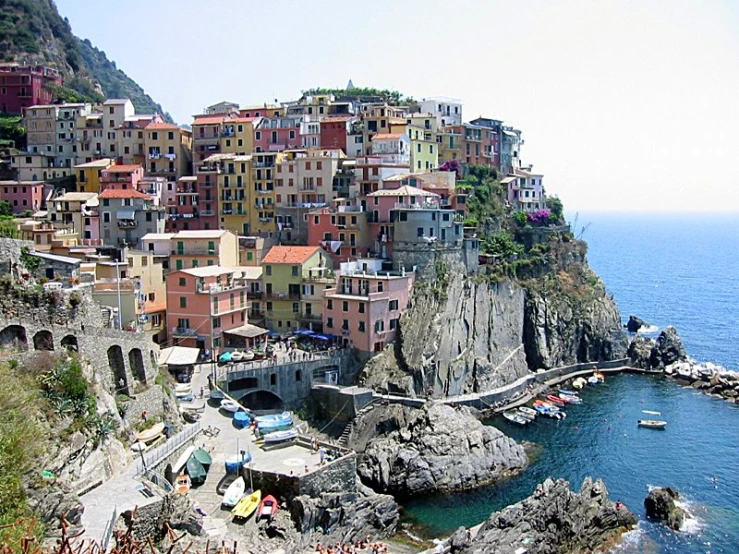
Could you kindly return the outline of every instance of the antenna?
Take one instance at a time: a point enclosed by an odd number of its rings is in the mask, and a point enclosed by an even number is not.
[[[579,234],[576,238],[581,241],[582,237],[588,228],[589,228],[591,224],[590,222],[586,224],[588,225],[584,225],[581,230]]]

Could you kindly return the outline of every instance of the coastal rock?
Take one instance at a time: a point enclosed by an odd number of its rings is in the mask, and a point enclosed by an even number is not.
[[[493,482],[510,473],[521,469],[529,463],[524,448],[493,427],[482,425],[468,408],[457,409],[441,404],[421,409],[393,406],[372,410],[377,435],[367,441],[358,465],[358,472],[363,481],[376,490],[404,495],[442,491],[471,489]]]
[[[632,366],[649,370],[663,370],[669,366],[687,361],[687,355],[678,332],[673,326],[669,326],[660,333],[656,341],[637,335],[630,343],[627,355],[630,359]],[[673,372],[685,379],[687,373],[679,371],[680,366],[673,366]]]
[[[631,366],[642,369],[651,369],[651,364],[652,350],[655,348],[656,344],[654,340],[637,334],[630,343],[627,353]]]
[[[595,552],[614,543],[622,533],[634,527],[638,519],[623,505],[609,501],[606,486],[599,480],[594,482],[587,477],[578,493],[571,491],[566,481],[548,479],[537,487],[532,496],[491,515],[481,526],[475,535],[462,529],[436,547],[433,552],[441,554],[480,554],[484,553],[511,554],[522,552],[529,554],[568,554],[572,552]]]
[[[625,326],[630,333],[634,333],[638,332],[641,328],[645,328],[650,325],[637,316],[630,315],[628,322]]]
[[[51,528],[58,527],[62,515],[72,526],[80,523],[84,508],[78,496],[66,486],[58,481],[45,483],[39,488],[29,491],[27,496],[29,508],[34,511],[42,522]]]
[[[665,522],[666,525],[674,530],[679,530],[683,523],[685,517],[685,513],[683,509],[676,505],[675,500],[679,499],[679,493],[673,489],[668,487],[653,489],[646,498],[644,502],[647,516]]]

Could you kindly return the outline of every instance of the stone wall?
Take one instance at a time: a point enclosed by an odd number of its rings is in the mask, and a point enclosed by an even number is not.
[[[20,279],[22,275],[28,271],[24,266],[21,259],[21,255],[23,247],[32,252],[35,247],[33,241],[25,241],[6,238],[0,238],[0,270],[5,274],[11,275],[14,279]]]
[[[421,244],[413,242],[394,242],[393,247],[393,269],[399,271],[404,268],[409,271],[415,267],[416,280],[427,281],[432,281],[437,278],[437,271],[440,266],[444,266],[456,272],[468,273],[467,262],[474,258],[474,270],[477,266],[477,250],[473,256],[469,256],[461,240],[456,244],[435,243]]]
[[[373,390],[356,387],[341,387],[333,385],[317,384],[312,387],[311,395],[320,405],[324,412],[323,416],[327,419],[342,423],[346,423],[352,420],[356,416],[359,411],[374,400]]]
[[[139,421],[143,412],[146,411],[149,417],[157,417],[164,413],[176,412],[176,407],[168,396],[159,385],[153,385],[144,392],[134,394],[131,399],[123,404],[125,407],[126,419],[132,422]]]

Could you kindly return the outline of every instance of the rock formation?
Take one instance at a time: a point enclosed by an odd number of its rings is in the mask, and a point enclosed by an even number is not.
[[[394,405],[370,411],[374,425],[358,424],[357,436],[364,436],[365,445],[353,443],[363,450],[358,466],[358,472],[363,481],[378,491],[395,493],[404,496],[421,493],[469,489],[488,484],[525,467],[529,463],[524,448],[495,428],[482,425],[468,408],[456,409],[442,404],[416,409]],[[367,440],[365,433],[375,437]]]
[[[663,521],[666,525],[674,530],[679,530],[683,523],[685,517],[685,513],[683,509],[676,505],[675,500],[679,499],[679,493],[673,489],[668,487],[666,488],[658,488],[651,490],[649,494],[645,499],[644,503],[646,511],[648,517]]]
[[[660,333],[656,341],[642,336],[637,336],[632,340],[627,353],[632,365],[639,368],[650,370],[662,370],[666,367],[677,362],[683,362],[687,360],[687,355],[678,332],[673,326],[669,326]]]
[[[622,533],[633,527],[637,522],[637,518],[623,506],[609,501],[606,487],[601,480],[593,482],[590,478],[586,478],[579,493],[572,492],[565,480],[554,481],[550,479],[539,485],[532,496],[491,515],[473,538],[471,532],[462,528],[434,549],[434,553],[480,554],[484,553],[511,554],[522,552],[529,554],[568,554],[574,552],[594,552],[616,542]]]
[[[637,333],[640,329],[650,326],[646,322],[637,316],[630,315],[628,322],[625,326],[630,333]]]

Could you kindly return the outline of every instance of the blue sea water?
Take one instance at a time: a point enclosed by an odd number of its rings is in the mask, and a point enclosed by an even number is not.
[[[529,496],[537,484],[548,477],[567,479],[576,490],[586,476],[603,478],[613,499],[619,499],[641,518],[638,530],[629,534],[620,552],[698,554],[739,553],[739,407],[662,379],[632,375],[610,376],[603,385],[585,390],[582,405],[568,408],[569,417],[562,421],[540,420],[522,429],[498,417],[490,422],[516,439],[538,444],[535,462],[521,475],[501,484],[469,493],[413,499],[405,504],[405,516],[428,536],[447,535],[460,525],[474,525],[486,519],[491,512]],[[580,214],[572,229],[589,243],[589,261],[616,299],[624,321],[632,313],[659,327],[676,325],[690,355],[701,361],[712,361],[739,370],[739,299],[739,215]],[[646,520],[642,503],[651,486],[673,486],[680,491],[692,516],[683,532],[674,532]],[[665,431],[637,428],[636,420],[644,417],[642,410],[660,411],[669,424]]]

